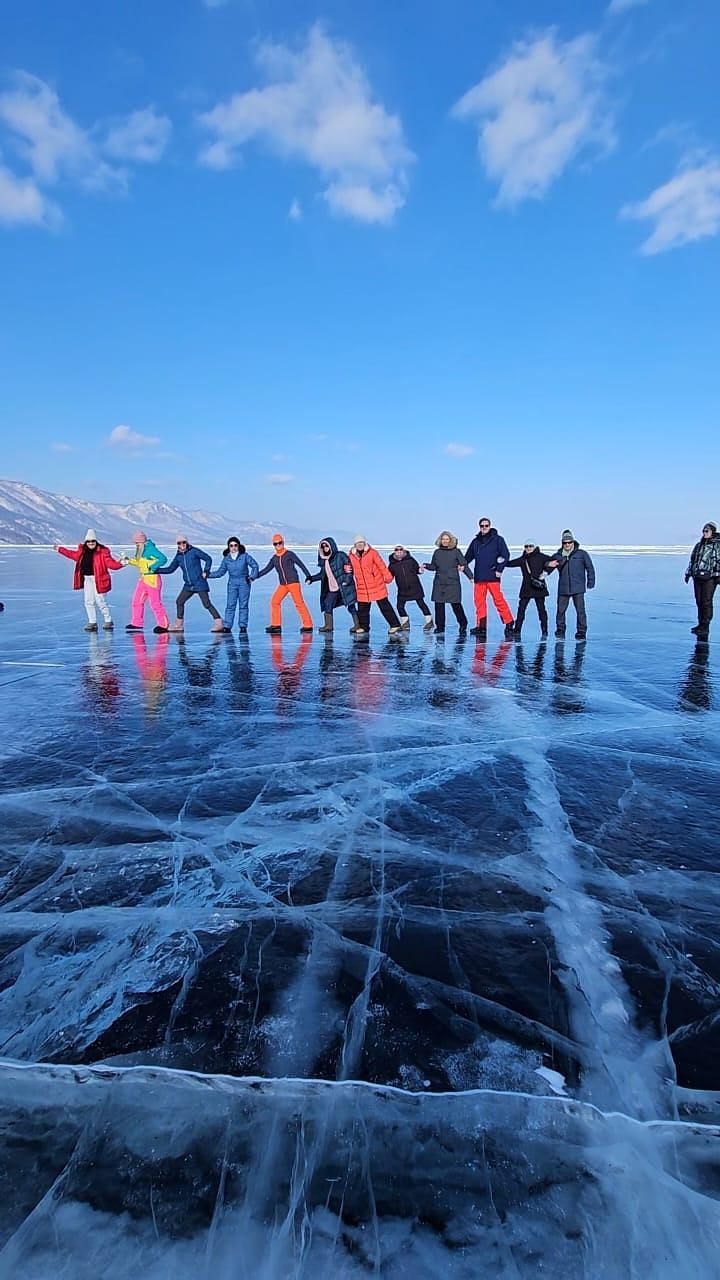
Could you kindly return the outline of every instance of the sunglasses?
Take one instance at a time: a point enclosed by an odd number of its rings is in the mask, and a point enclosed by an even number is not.
[[[284,545],[284,543],[280,541],[273,541],[272,545],[278,547]]]
[[[524,544],[524,548],[525,550],[529,550],[534,549],[535,545],[536,544]]]
[[[571,539],[563,539],[562,545],[573,545],[573,540]]]
[[[176,545],[179,547],[188,545],[187,540],[181,540],[183,541],[178,541]]]
[[[480,522],[479,523],[479,527],[484,528],[489,528],[491,524],[487,521],[482,521]]]

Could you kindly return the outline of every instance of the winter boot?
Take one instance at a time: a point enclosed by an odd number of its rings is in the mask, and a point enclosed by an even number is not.
[[[324,621],[324,625],[318,628],[318,633],[333,633],[334,628],[332,611],[323,613]]]
[[[97,623],[89,623],[83,628],[87,632],[91,632],[95,633],[98,631],[98,627]]]
[[[314,626],[304,626],[300,628],[301,635],[303,633],[314,633]]]
[[[218,618],[219,619],[215,619],[211,628],[211,632],[215,633],[222,632],[225,628],[222,619]]]
[[[112,631],[114,628],[114,624],[111,620],[103,623],[103,630],[108,631]]]
[[[281,634],[281,626],[271,625],[265,628],[266,633],[271,634]]]
[[[176,632],[180,633],[184,632],[184,621],[180,619],[176,619],[170,626],[169,630],[174,633]]]
[[[401,630],[401,626],[390,626],[388,633],[391,637],[392,636],[399,634]]]
[[[154,634],[163,634],[169,632],[169,627],[167,626],[156,625],[153,629]]]
[[[405,615],[400,617],[400,624],[403,629],[409,629],[410,625],[410,621],[409,616]]]
[[[485,620],[478,623],[475,627],[471,629],[471,634],[477,637],[477,639],[483,642],[487,641],[487,621]]]
[[[243,625],[239,625],[238,630],[238,634],[242,635],[247,634],[247,627]]]
[[[433,631],[434,625],[432,617],[428,615],[424,623],[423,629],[425,632],[429,632]]]
[[[515,635],[515,625],[513,620],[512,620],[506,624],[504,630],[504,635],[505,639],[513,639]]]
[[[127,624],[125,628],[126,632],[143,632],[143,627],[132,624]]]

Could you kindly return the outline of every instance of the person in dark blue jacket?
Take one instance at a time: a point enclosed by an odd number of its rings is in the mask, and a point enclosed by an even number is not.
[[[252,581],[258,577],[259,567],[255,559],[247,553],[246,548],[236,536],[229,537],[220,567],[207,575],[211,580],[227,575],[228,579],[226,608],[223,622],[225,631],[230,632],[234,623],[236,607],[238,611],[239,634],[247,633],[249,600]]]
[[[332,633],[334,628],[333,619],[333,610],[342,605],[348,608],[353,624],[350,631],[355,634],[364,634],[364,630],[360,625],[357,609],[357,590],[349,556],[343,551],[339,550],[333,537],[326,537],[319,543],[318,556],[319,572],[310,577],[309,582],[321,582],[320,606],[324,616],[324,625],[317,630],[322,633]]]
[[[170,626],[170,631],[181,633],[184,629],[184,609],[186,602],[197,593],[202,604],[211,614],[215,620],[211,631],[223,631],[224,627],[219,613],[211,601],[207,581],[212,565],[212,557],[206,552],[193,546],[184,535],[179,535],[176,541],[176,554],[169,564],[153,570],[164,575],[173,573],[180,567],[182,571],[184,585],[176,600],[176,621]]]
[[[464,558],[468,565],[473,564],[474,596],[476,615],[476,625],[470,633],[485,641],[487,635],[487,593],[491,596],[505,628],[505,636],[510,639],[514,634],[514,622],[512,613],[501,589],[500,579],[510,557],[507,543],[492,526],[489,518],[483,516],[479,521],[479,530],[469,545]]]
[[[576,613],[576,639],[581,640],[587,637],[587,618],[585,604],[585,591],[594,588],[596,579],[594,565],[588,553],[582,549],[570,529],[565,529],[562,534],[562,543],[560,548],[548,562],[547,566],[549,570],[557,568],[559,574],[555,636],[560,639],[565,637],[567,612],[571,599],[574,605]]]

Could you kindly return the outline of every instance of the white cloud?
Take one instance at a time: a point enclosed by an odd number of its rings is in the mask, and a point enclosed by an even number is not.
[[[33,178],[19,178],[4,166],[0,164],[0,225],[13,226],[24,224],[48,227],[58,226],[62,219],[60,211],[54,203],[46,197]]]
[[[111,431],[107,441],[110,446],[128,452],[140,452],[156,446],[160,443],[159,438],[142,434],[126,425],[120,424]]]
[[[647,4],[650,0],[610,0],[607,10],[607,13],[614,16],[625,12],[633,8]]]
[[[720,230],[720,157],[708,156],[701,162],[693,161],[680,168],[673,178],[657,188],[644,201],[626,204],[621,211],[622,218],[654,223],[652,232],[641,248],[641,254],[652,256],[706,238],[717,235]]]
[[[272,473],[265,476],[265,482],[274,485],[284,485],[292,483],[295,479],[294,475],[287,473]]]
[[[487,176],[498,183],[497,205],[510,207],[527,198],[543,198],[550,186],[581,153],[594,149],[607,149],[614,144],[613,120],[603,92],[607,71],[596,53],[596,37],[588,34],[563,42],[552,28],[536,38],[517,42],[504,62],[472,88],[455,105],[451,114],[457,119],[475,122],[478,129],[478,149]]]
[[[415,158],[405,142],[401,120],[374,99],[366,74],[347,45],[327,36],[318,24],[312,27],[303,46],[296,51],[283,44],[261,43],[255,58],[266,85],[236,95],[198,118],[213,139],[200,154],[202,162],[220,170],[233,166],[243,145],[257,139],[284,158],[301,160],[318,170],[325,184],[323,194],[332,211],[366,222],[389,223],[405,202],[409,167]]]
[[[444,453],[450,456],[458,458],[463,458],[474,454],[474,448],[466,444],[455,442],[449,442],[444,448]]]
[[[168,144],[172,129],[171,121],[167,116],[157,113],[153,106],[135,111],[109,129],[103,144],[104,151],[115,159],[132,161],[138,163],[155,163],[160,160]]]
[[[303,215],[302,207],[300,203],[297,199],[293,199],[289,208],[288,215],[290,219],[298,221],[302,219]]]
[[[9,224],[22,222],[49,227],[57,226],[62,220],[60,209],[45,193],[46,188],[68,183],[92,191],[126,192],[129,180],[128,163],[150,163],[159,159],[167,143],[171,128],[170,120],[149,107],[106,124],[97,121],[88,129],[81,127],[65,110],[56,91],[40,79],[24,72],[17,72],[0,95],[0,138],[7,155],[14,154],[24,173],[15,172],[6,165],[0,166],[0,221]]]
[[[52,450],[57,453],[70,453],[74,451],[71,445],[65,442],[54,442],[51,446]]]

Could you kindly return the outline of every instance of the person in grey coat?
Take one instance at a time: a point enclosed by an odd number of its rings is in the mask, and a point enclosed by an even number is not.
[[[460,573],[464,572],[472,581],[472,575],[468,572],[466,560],[459,550],[457,537],[448,531],[443,531],[436,540],[436,548],[431,561],[422,567],[435,574],[432,593],[432,599],[435,605],[435,629],[437,634],[445,634],[446,605],[450,604],[459,625],[459,634],[464,636],[467,632],[468,620],[462,605],[462,593]]]
[[[587,618],[585,604],[585,591],[594,588],[596,579],[594,566],[591,557],[579,544],[570,530],[566,528],[562,534],[562,543],[560,548],[548,562],[547,570],[557,569],[559,576],[556,621],[556,638],[565,638],[567,612],[571,599],[574,605],[576,613],[576,639],[585,639],[587,632]]]

